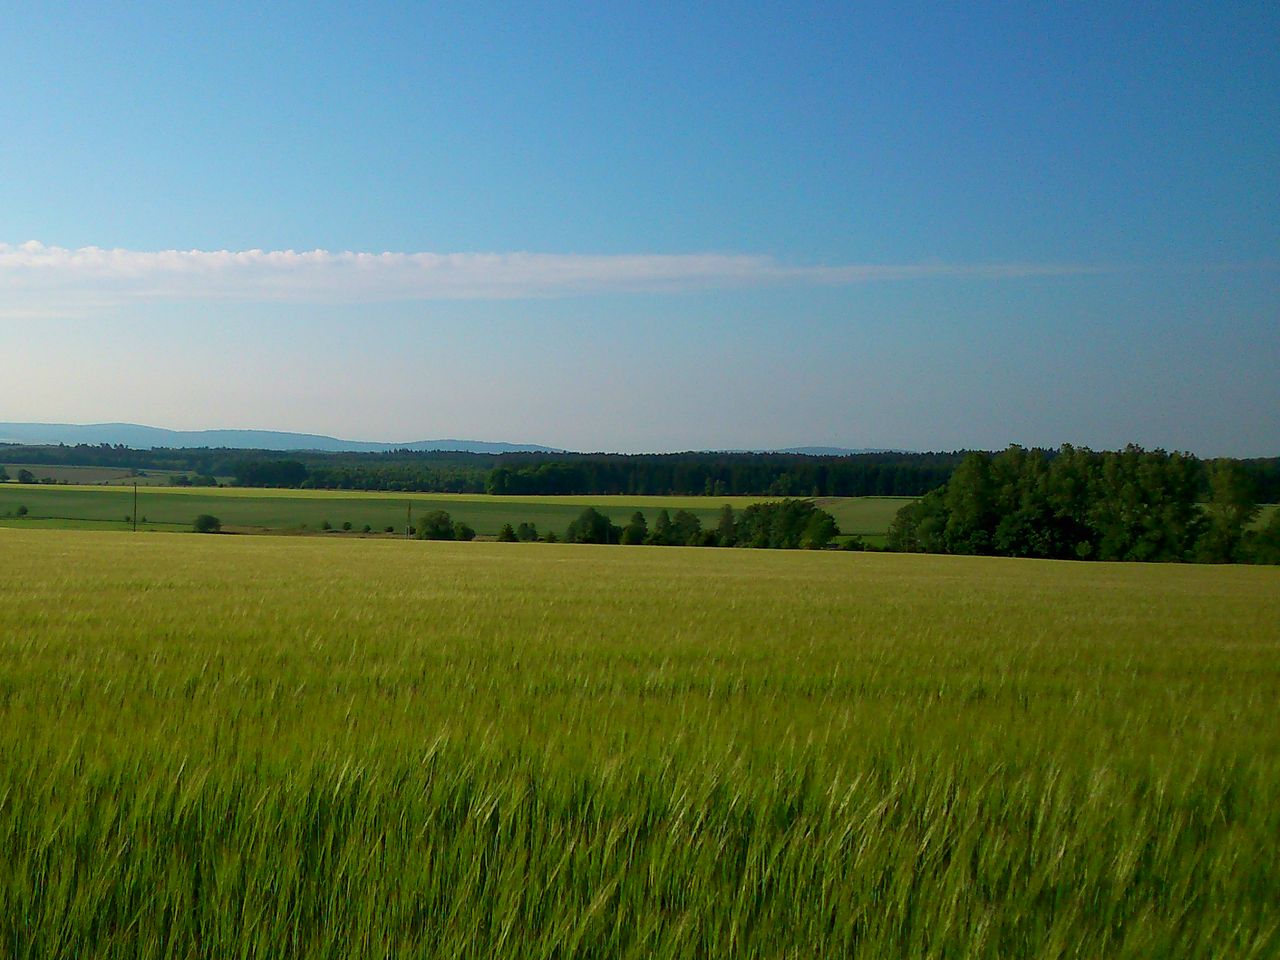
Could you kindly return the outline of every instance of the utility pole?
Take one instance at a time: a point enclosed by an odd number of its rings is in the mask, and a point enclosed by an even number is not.
[[[412,504],[408,503],[406,509],[405,539],[410,539],[412,526],[411,519]]]
[[[138,497],[138,485],[136,480],[133,485],[133,505],[132,520],[133,532],[137,532],[138,509],[138,505],[137,501]]]

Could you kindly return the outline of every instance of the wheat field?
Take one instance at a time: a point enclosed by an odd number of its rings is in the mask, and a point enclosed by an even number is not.
[[[1090,564],[869,554],[0,530],[0,957],[1273,957],[1280,951],[1280,723],[1280,569]]]

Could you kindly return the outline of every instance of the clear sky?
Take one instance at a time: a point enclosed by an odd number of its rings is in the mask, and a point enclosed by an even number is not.
[[[181,429],[254,427],[393,441],[456,437],[623,451],[822,445],[927,449],[1134,442],[1208,455],[1280,456],[1280,5],[1270,3],[854,4],[0,3],[0,420],[130,421]]]

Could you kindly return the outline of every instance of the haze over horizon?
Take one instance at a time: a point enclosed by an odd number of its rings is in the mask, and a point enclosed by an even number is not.
[[[932,450],[1075,444],[1110,450],[1130,442],[1210,456],[1280,456],[1280,8],[1249,2],[1224,10],[1177,2],[1150,9],[924,5],[863,12],[806,4],[516,11],[497,5],[438,11],[395,2],[357,10],[326,3],[186,9],[143,3],[119,9],[13,6],[0,47],[11,70],[0,94],[0,332],[5,344],[0,421],[133,422],[179,430],[262,429],[360,439],[468,438],[620,452],[803,446]]]

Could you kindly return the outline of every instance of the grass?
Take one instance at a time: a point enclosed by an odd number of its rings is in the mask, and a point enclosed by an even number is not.
[[[1270,568],[1115,565],[863,554],[178,536],[0,530],[0,954],[9,957],[849,957],[1272,957],[1279,951],[1280,819],[1280,571]]]
[[[416,516],[433,509],[446,509],[455,520],[466,521],[483,536],[496,536],[504,523],[533,522],[541,532],[553,531],[560,536],[585,506],[594,506],[622,526],[636,509],[644,512],[651,526],[659,509],[686,509],[697,515],[705,526],[714,526],[725,502],[739,510],[766,497],[501,497],[461,494],[394,494],[367,492],[233,488],[157,488],[140,490],[138,512],[150,529],[188,529],[197,514],[208,513],[219,517],[228,528],[274,530],[318,529],[326,519],[336,528],[349,521],[358,532],[367,524],[376,532],[390,526],[402,532],[409,505]],[[124,517],[132,515],[132,488],[116,487],[25,485],[0,483],[0,527],[31,522],[14,516],[20,504],[28,507],[29,517],[55,521],[69,528],[124,528]],[[896,509],[906,501],[895,498],[834,498],[821,501],[848,533],[884,533]]]

